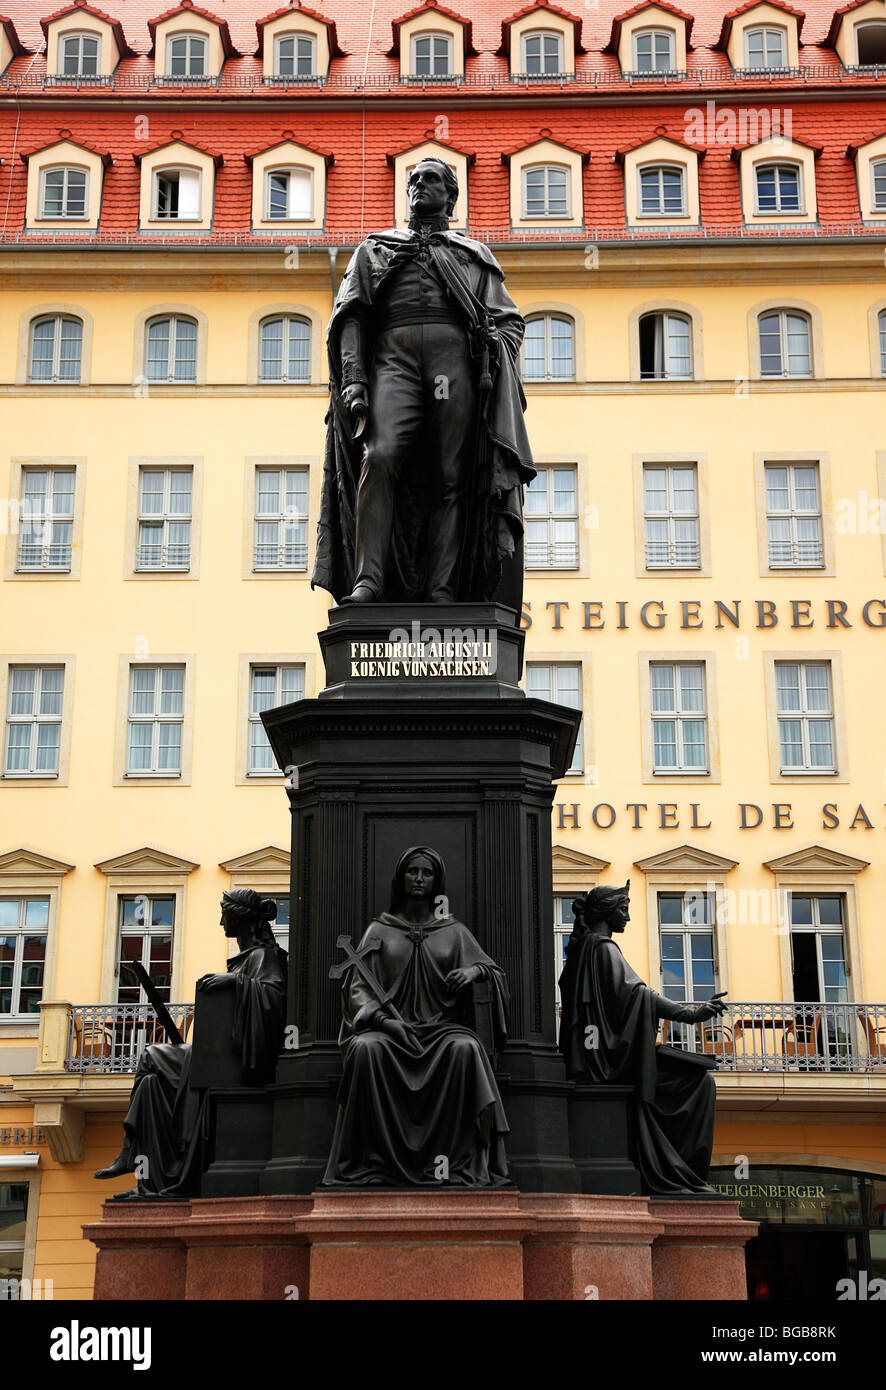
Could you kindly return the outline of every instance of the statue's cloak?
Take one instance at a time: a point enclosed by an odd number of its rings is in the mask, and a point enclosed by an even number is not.
[[[671,1050],[660,1052],[656,1045],[659,1017],[656,993],[635,973],[614,941],[594,931],[571,937],[559,983],[562,1007],[559,1042],[570,1080],[636,1087],[636,1160],[647,1191],[658,1195],[681,1191],[706,1191],[713,1130],[715,1091],[712,1075],[689,1058],[676,1057]]]
[[[429,245],[431,263],[464,320],[479,382],[484,368],[478,326],[485,321],[498,329],[500,349],[490,362],[491,388],[480,393],[472,487],[459,565],[457,598],[461,601],[496,599],[520,611],[522,578],[522,487],[535,476],[524,418],[526,404],[518,364],[525,324],[504,285],[503,271],[487,247],[454,231],[432,232]],[[349,314],[357,314],[370,329],[369,358],[374,310],[385,292],[389,280],[417,244],[412,232],[395,230],[370,235],[355,251],[342,282],[327,330],[330,394],[317,547],[312,582],[340,601],[353,589],[356,500],[363,446],[353,438],[352,422],[342,403],[341,329]],[[421,594],[425,537],[421,519],[427,507],[406,478],[397,491],[385,599],[410,601]]]

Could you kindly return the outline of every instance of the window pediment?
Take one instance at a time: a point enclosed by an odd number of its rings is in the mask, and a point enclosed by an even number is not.
[[[680,874],[704,872],[720,875],[728,873],[737,866],[738,861],[695,846],[685,844],[674,848],[657,853],[635,862],[634,866],[644,873],[669,873]]]
[[[37,877],[57,878],[71,872],[75,866],[28,849],[20,848],[0,855],[0,876],[8,878]]]
[[[622,72],[633,72],[638,70],[636,60],[636,36],[642,32],[651,30],[671,34],[673,38],[673,55],[670,71],[686,71],[687,54],[692,48],[690,40],[694,20],[692,16],[661,0],[659,3],[642,4],[614,18],[610,38],[602,52],[616,54]],[[653,79],[656,73],[650,70],[649,75]]]
[[[146,846],[96,863],[95,868],[107,875],[129,875],[136,878],[152,875],[168,877],[170,873],[187,875],[200,866],[196,863],[167,852]]]
[[[220,863],[219,867],[229,873],[241,875],[247,873],[262,874],[288,872],[291,860],[290,851],[271,845],[236,856]]]
[[[762,865],[776,874],[787,871],[815,874],[830,873],[844,875],[848,873],[856,874],[869,867],[869,862],[820,845],[812,845],[766,862]]]

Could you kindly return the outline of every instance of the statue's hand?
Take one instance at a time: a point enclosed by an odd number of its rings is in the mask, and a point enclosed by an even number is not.
[[[704,1022],[721,1015],[726,1011],[726,1006],[723,1002],[723,994],[716,994],[709,1001],[700,1004],[696,1007],[695,1018],[695,1022]]]
[[[201,989],[205,992],[212,992],[219,989],[231,986],[234,982],[234,975],[227,973],[213,973],[207,974],[197,980],[197,988]]]
[[[479,979],[482,974],[482,969],[478,966],[463,968],[457,968],[449,972],[445,978],[445,983],[450,992],[457,993],[470,984]]]
[[[382,1030],[391,1036],[403,1046],[409,1049],[416,1050],[419,1046],[417,1038],[413,1030],[400,1019],[384,1018],[381,1023]]]
[[[366,385],[361,382],[355,382],[343,388],[341,395],[343,403],[353,425],[355,428],[360,419],[365,419],[368,414],[369,406],[368,391]]]

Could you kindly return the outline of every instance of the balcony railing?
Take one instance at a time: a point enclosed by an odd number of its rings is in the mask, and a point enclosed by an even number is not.
[[[71,1023],[65,1069],[70,1072],[116,1074],[134,1072],[139,1055],[150,1044],[168,1040],[149,1004],[118,1004],[74,1006],[71,1011]],[[166,1007],[182,1036],[186,1038],[193,1020],[194,1007],[193,1003],[170,1003]]]
[[[886,1077],[886,1004],[794,1002],[732,1002],[721,1017],[694,1026],[662,1022],[662,1042],[716,1057],[720,1070],[734,1072],[841,1073],[878,1073]]]

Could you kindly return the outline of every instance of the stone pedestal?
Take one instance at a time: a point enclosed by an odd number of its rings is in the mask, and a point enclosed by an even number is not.
[[[200,1199],[178,1203],[105,1203],[100,1221],[84,1227],[84,1234],[98,1246],[95,1299],[274,1300],[555,1300],[746,1299],[743,1247],[757,1227],[738,1218],[738,1203],[717,1198],[680,1200],[442,1189],[438,1192],[369,1191],[317,1193],[307,1196]]]

